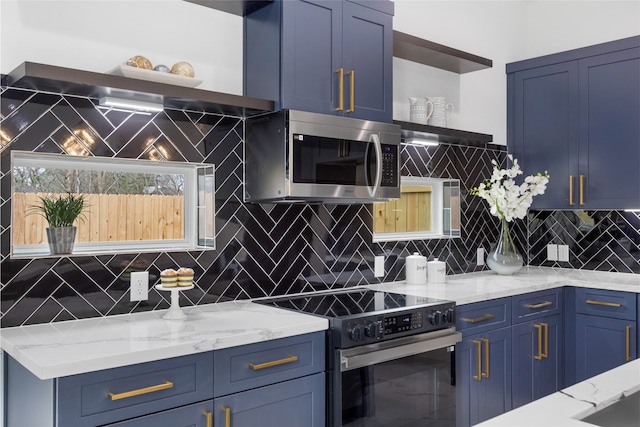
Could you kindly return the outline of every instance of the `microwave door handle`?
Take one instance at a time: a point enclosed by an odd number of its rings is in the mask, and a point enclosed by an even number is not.
[[[373,142],[374,144],[376,156],[376,176],[374,185],[372,190],[370,190],[370,197],[376,197],[381,183],[382,177],[382,152],[381,143],[378,134],[371,134],[370,138],[370,142]]]

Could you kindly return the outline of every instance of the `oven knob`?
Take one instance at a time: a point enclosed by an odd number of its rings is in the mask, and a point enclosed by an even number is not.
[[[377,338],[379,333],[379,328],[377,323],[372,323],[368,325],[367,325],[365,329],[365,335],[368,337],[373,338]]]
[[[454,310],[449,308],[444,312],[443,319],[445,323],[453,323],[454,321]]]
[[[430,323],[433,325],[440,325],[442,322],[442,313],[439,311],[434,311],[430,316]]]
[[[355,325],[349,332],[349,337],[352,341],[357,342],[362,340],[363,330],[363,326],[359,325]]]

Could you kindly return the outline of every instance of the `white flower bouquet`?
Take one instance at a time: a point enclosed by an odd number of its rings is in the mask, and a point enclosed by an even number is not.
[[[493,170],[491,178],[470,191],[471,195],[479,196],[488,202],[491,214],[501,219],[501,231],[500,236],[495,246],[489,253],[487,259],[487,264],[491,269],[500,274],[511,274],[519,270],[523,264],[523,260],[518,252],[508,224],[515,218],[521,219],[525,217],[528,209],[531,205],[535,195],[543,194],[550,177],[547,172],[525,177],[521,184],[515,183],[515,178],[523,173],[519,166],[517,160],[511,155],[507,155],[512,164],[510,169],[501,169],[496,161],[492,160]]]
[[[515,218],[522,219],[526,214],[533,201],[533,196],[543,194],[550,177],[546,170],[544,174],[526,176],[521,184],[516,184],[515,178],[523,173],[517,161],[512,155],[507,155],[512,164],[511,168],[507,169],[501,169],[496,161],[492,159],[493,169],[492,177],[475,188],[471,189],[470,194],[478,196],[486,200],[489,204],[491,214],[509,222]]]

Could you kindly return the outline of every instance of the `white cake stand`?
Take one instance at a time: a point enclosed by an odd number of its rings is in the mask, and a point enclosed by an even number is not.
[[[162,318],[172,320],[178,320],[186,318],[187,316],[183,311],[179,305],[179,297],[180,291],[190,290],[194,288],[193,284],[189,286],[185,286],[165,287],[161,285],[156,285],[155,288],[161,291],[171,291],[171,303],[170,307],[167,312]]]

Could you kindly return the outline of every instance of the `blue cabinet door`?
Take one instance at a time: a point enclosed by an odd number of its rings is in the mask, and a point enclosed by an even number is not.
[[[624,50],[609,54],[600,55],[579,61],[579,161],[579,175],[583,206],[590,208],[605,209],[627,209],[640,208],[640,124],[640,48]]]
[[[473,425],[501,414],[511,409],[511,328],[505,328],[465,337],[456,347],[456,418],[458,427]]]
[[[558,314],[516,325],[512,327],[512,367],[513,409],[557,391],[562,387],[564,354],[563,349],[563,327],[562,316]]]
[[[353,95],[354,112],[345,112],[345,116],[377,121],[392,122],[392,59],[393,53],[392,16],[388,14],[354,3],[345,0],[343,12],[343,66],[346,73],[354,73],[345,76],[345,109],[348,110],[350,106],[351,83],[354,82]]]
[[[580,314],[576,314],[576,332],[575,336],[576,356],[576,381],[579,382],[635,359],[637,354],[636,350],[637,322],[635,321]]]
[[[575,184],[577,169],[578,152],[577,137],[577,108],[578,68],[576,62],[566,62],[522,71],[511,74],[508,79],[509,104],[508,133],[509,137],[508,150],[519,160],[525,176],[548,171],[551,177],[545,193],[534,198],[532,207],[541,209],[562,207],[567,208],[578,203],[577,194],[570,194],[570,184]]]
[[[214,426],[253,427],[259,426],[268,427],[325,427],[325,373],[320,373],[312,375],[221,397],[214,400]]]
[[[282,68],[281,87],[282,107],[284,108],[330,114],[335,114],[338,104],[339,74],[336,70],[341,66],[342,58],[342,2],[329,1],[287,0],[283,2],[282,33],[282,49],[281,54]]]

